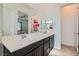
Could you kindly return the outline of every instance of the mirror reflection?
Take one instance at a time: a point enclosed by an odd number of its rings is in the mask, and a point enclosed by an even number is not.
[[[18,31],[17,29],[18,33],[16,34],[21,34],[28,33],[28,15],[27,15],[20,11],[18,11]]]

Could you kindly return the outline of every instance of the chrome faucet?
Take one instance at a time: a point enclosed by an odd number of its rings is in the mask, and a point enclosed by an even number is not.
[[[22,34],[22,39],[26,38],[27,37],[26,34]]]

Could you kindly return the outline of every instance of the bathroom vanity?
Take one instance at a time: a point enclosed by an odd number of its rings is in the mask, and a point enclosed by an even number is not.
[[[12,36],[9,36],[3,37],[2,43],[4,47],[4,55],[7,56],[47,56],[53,48],[54,46],[54,32],[51,30],[46,33],[36,32],[37,33],[32,33],[24,35],[26,37],[22,38],[24,36],[22,35],[17,35],[10,37]]]

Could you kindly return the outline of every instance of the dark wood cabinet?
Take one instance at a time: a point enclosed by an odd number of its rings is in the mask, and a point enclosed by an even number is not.
[[[42,45],[38,47],[29,53],[25,55],[27,56],[43,56],[43,45]]]
[[[50,39],[50,51],[53,49],[54,45],[54,35],[53,35],[49,37]]]
[[[34,56],[34,51],[31,52],[25,55],[26,56]]]
[[[49,47],[49,38],[46,38],[44,41],[44,51],[48,49]]]
[[[4,55],[5,56],[14,56],[15,55],[14,51],[13,53],[9,53],[11,52],[4,46],[3,45],[4,49],[3,47],[4,51],[3,49]]]
[[[48,37],[37,42],[35,42],[31,44],[30,45],[16,51],[12,53],[8,52],[10,51],[5,48],[4,50],[4,54],[7,56],[48,56],[48,55],[53,48],[54,44],[54,35],[53,35],[49,37]]]
[[[34,51],[36,54],[36,50],[42,50],[44,48],[40,46],[44,45],[43,44],[43,40],[40,40],[40,41],[33,43],[32,44],[21,49],[17,51],[16,50],[16,55],[19,56],[26,55],[30,53],[33,54],[34,56]],[[31,53],[31,52],[32,52],[33,53]]]
[[[48,55],[50,51],[49,52],[50,42],[50,38],[49,37],[45,39],[44,40],[44,47],[43,45],[44,49],[44,56],[47,56]]]
[[[44,51],[44,56],[48,56],[50,51],[49,52],[49,47],[48,49]]]

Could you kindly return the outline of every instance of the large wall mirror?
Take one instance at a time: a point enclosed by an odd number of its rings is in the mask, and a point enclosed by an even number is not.
[[[18,11],[18,25],[17,34],[21,34],[28,33],[28,15],[20,11]]]

